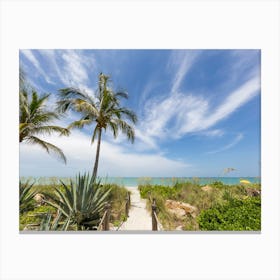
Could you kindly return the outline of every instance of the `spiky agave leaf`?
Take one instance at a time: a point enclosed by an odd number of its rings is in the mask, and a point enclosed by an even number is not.
[[[61,181],[62,185],[63,191],[56,187],[54,195],[46,194],[44,195],[48,198],[46,202],[57,209],[70,221],[78,226],[82,226],[94,223],[94,221],[96,222],[103,211],[108,199],[111,189],[106,190],[101,186],[100,182],[96,182],[95,178],[92,175],[90,178],[89,174],[83,174],[85,175],[78,174],[75,179],[75,181],[71,181],[69,186],[67,186]]]
[[[25,212],[25,211],[29,210],[30,206],[31,203],[33,199],[37,192],[37,191],[33,189],[34,181],[31,185],[29,181],[25,182],[27,183],[22,183],[20,180],[19,189],[19,208],[21,213]]]
[[[46,213],[48,214],[44,215],[41,221],[39,231],[59,231],[57,230],[65,231],[68,229],[70,222],[69,224],[69,219],[62,221],[62,215],[60,211],[59,210],[55,218],[52,221],[52,214],[50,213]]]

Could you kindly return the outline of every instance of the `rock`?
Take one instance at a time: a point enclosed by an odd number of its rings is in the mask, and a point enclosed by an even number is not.
[[[34,197],[34,199],[38,205],[44,205],[45,203],[44,199],[45,201],[45,196],[43,194],[37,193]]]
[[[203,187],[200,189],[206,192],[208,192],[212,190],[213,188],[211,186],[207,185]]]
[[[174,209],[168,209],[169,212],[173,214],[177,217],[180,218],[184,216],[186,216],[186,211],[184,209],[176,208]]]
[[[246,188],[247,195],[250,196],[260,196],[261,195],[261,191],[256,189],[250,188]]]
[[[109,223],[109,230],[116,230],[118,228],[113,225],[115,224]]]
[[[197,208],[191,205],[190,204],[172,200],[166,200],[165,205],[170,213],[176,214],[174,215],[179,218],[183,218],[188,215],[190,215],[193,217],[195,217],[197,213]]]
[[[175,229],[175,230],[180,231],[184,230],[183,229],[183,226],[181,224],[179,227],[178,225]]]

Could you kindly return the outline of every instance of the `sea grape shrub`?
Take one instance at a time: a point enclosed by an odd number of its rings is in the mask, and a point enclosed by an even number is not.
[[[261,201],[260,197],[252,197],[244,200],[236,199],[232,199],[224,204],[218,204],[210,209],[201,211],[198,219],[199,226],[201,230],[213,231],[211,230],[223,231],[227,230],[232,231],[257,231],[261,229]]]
[[[210,184],[210,185],[214,187],[222,187],[225,185],[220,181],[215,181]]]
[[[173,187],[170,187],[158,185],[151,186],[149,185],[140,185],[139,188],[141,197],[146,199],[153,198],[153,196],[160,196],[165,199],[172,198],[176,195],[177,190]]]
[[[32,211],[30,211],[20,214],[20,218],[19,220],[20,224],[19,225],[19,229],[22,230],[28,226],[30,224],[37,224],[39,225],[41,221],[43,216],[48,213],[53,214],[53,216],[56,212],[56,210],[54,207],[46,205],[43,206],[35,207],[34,208]]]

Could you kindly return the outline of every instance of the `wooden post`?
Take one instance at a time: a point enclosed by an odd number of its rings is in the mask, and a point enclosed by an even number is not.
[[[105,206],[106,216],[105,216],[103,229],[104,231],[108,231],[109,230],[110,214],[110,209],[111,211],[110,207],[111,208],[109,203],[108,202]]]
[[[126,217],[129,217],[129,211],[130,201],[130,197],[129,193],[127,193],[126,204],[125,205]]]
[[[152,231],[157,231],[157,223],[155,215],[156,211],[156,204],[155,199],[153,199],[152,208]]]

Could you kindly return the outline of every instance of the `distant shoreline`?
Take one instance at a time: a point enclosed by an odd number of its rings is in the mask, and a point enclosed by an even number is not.
[[[171,186],[178,182],[194,182],[198,184],[203,185],[210,184],[216,181],[219,181],[226,185],[235,185],[240,183],[240,180],[247,180],[253,183],[261,183],[261,178],[256,176],[257,177],[103,177],[99,178],[103,184],[116,184],[121,186],[136,187],[139,185],[144,184],[160,185]],[[42,185],[59,184],[61,180],[67,182],[75,178],[65,177],[27,177],[23,176],[19,178],[24,182],[28,180],[35,181],[35,185]]]

